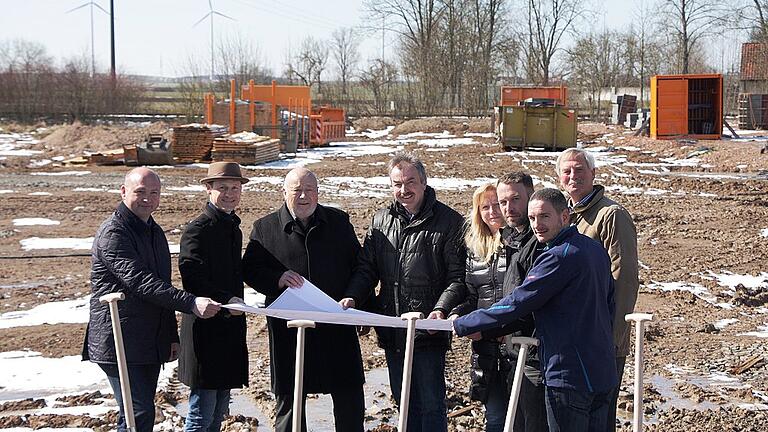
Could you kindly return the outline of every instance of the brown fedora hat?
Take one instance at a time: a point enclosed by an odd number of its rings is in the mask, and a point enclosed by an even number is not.
[[[207,176],[201,180],[201,183],[205,183],[217,180],[237,180],[244,184],[250,180],[242,176],[240,166],[237,162],[214,162],[209,165],[208,169]]]

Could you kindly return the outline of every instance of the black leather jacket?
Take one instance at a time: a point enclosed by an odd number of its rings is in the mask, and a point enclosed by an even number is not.
[[[357,304],[371,311],[390,316],[399,316],[408,312],[422,312],[425,317],[434,310],[440,310],[446,315],[460,302],[464,300],[466,289],[464,283],[466,253],[461,239],[463,220],[461,214],[436,200],[435,190],[427,186],[421,211],[411,220],[403,207],[397,201],[375,213],[347,291],[347,296],[354,298]],[[383,349],[403,349],[405,342],[405,329],[377,328],[378,342]],[[417,331],[416,347],[434,347],[448,349],[450,345],[450,332],[438,332],[431,335],[423,331]],[[377,295],[371,296],[378,281],[381,287]]]

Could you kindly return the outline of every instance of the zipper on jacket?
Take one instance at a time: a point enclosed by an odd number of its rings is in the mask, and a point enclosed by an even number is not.
[[[305,240],[304,240],[306,256],[307,256],[307,280],[311,280],[312,279],[311,274],[311,260],[308,245],[309,234],[314,230],[316,226],[312,225],[307,231],[305,235]]]

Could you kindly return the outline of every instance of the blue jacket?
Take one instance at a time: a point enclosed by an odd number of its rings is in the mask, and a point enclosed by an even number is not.
[[[530,313],[534,313],[536,332],[540,341],[540,358],[546,386],[572,389],[587,392],[602,392],[617,386],[612,328],[614,309],[614,288],[608,255],[599,243],[577,232],[576,228],[572,226],[562,230],[547,246],[546,250],[537,258],[523,283],[509,295],[489,308],[475,311],[454,321],[454,330],[461,336],[507,324]]]

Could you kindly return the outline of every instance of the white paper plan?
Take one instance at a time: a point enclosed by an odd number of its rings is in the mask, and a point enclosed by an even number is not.
[[[352,308],[345,310],[334,300],[306,279],[304,283],[300,288],[288,288],[271,304],[265,308],[259,308],[242,304],[228,304],[223,307],[239,311],[289,320],[309,320],[321,323],[364,326],[395,327],[406,328],[406,321],[398,317],[387,316],[358,310]],[[450,320],[430,319],[421,319],[416,321],[416,328],[423,330],[433,330],[452,331],[452,324]]]

